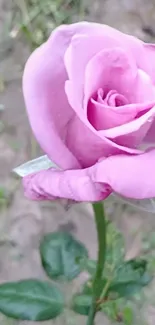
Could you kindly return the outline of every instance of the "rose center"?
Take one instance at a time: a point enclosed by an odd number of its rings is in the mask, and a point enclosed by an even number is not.
[[[87,116],[89,121],[93,126],[96,130],[105,130],[122,124],[125,123],[124,118],[124,113],[122,116],[121,111],[122,109],[123,111],[123,106],[130,104],[129,100],[122,94],[119,93],[115,90],[110,90],[110,91],[106,93],[101,87],[97,92],[90,100],[88,104],[87,111]],[[119,109],[116,108],[119,107]]]
[[[104,89],[99,89],[97,93],[97,95],[95,99],[98,103],[113,107],[116,107],[123,106],[129,103],[127,98],[123,95],[116,92],[118,91],[114,90],[110,90],[106,95],[103,90]]]

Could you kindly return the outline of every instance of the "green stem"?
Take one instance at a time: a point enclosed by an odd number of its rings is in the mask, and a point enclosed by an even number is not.
[[[106,256],[106,223],[104,209],[103,202],[98,202],[100,203],[94,203],[93,206],[94,213],[98,239],[98,254],[96,271],[93,283],[93,293],[92,302],[88,318],[87,325],[94,325],[94,320],[96,312],[96,302],[100,297],[102,291],[101,282],[104,267]]]

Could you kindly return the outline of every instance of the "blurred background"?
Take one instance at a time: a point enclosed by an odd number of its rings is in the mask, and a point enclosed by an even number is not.
[[[96,234],[91,206],[87,204],[74,205],[66,212],[65,202],[46,202],[38,203],[27,201],[24,197],[20,180],[12,172],[13,168],[26,161],[39,156],[41,152],[32,135],[29,126],[24,105],[22,93],[22,74],[25,63],[32,50],[43,42],[55,27],[63,23],[69,23],[85,19],[91,21],[95,21],[108,24],[124,32],[134,35],[147,42],[155,42],[155,0],[149,0],[18,0],[0,0],[0,282],[17,280],[31,277],[46,278],[41,266],[38,250],[40,240],[46,232],[58,230],[69,231],[86,244],[92,258],[96,256]],[[152,266],[155,270],[155,216],[143,211],[139,211],[124,203],[111,199],[106,205],[107,216],[115,222],[125,239],[125,250],[127,259],[138,256],[145,251],[150,253]],[[155,282],[151,286],[144,295],[139,298],[136,318],[124,325],[136,325],[140,324],[151,325],[155,324]],[[44,325],[55,324],[85,324],[86,320],[81,316],[66,315],[66,319],[47,322]],[[9,319],[0,315],[0,325],[18,325],[37,324],[32,322],[20,322]],[[99,316],[96,324],[124,324],[121,319],[116,322]],[[79,278],[69,290],[76,291],[83,278]]]

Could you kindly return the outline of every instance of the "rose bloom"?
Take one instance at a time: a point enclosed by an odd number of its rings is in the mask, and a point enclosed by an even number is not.
[[[31,55],[26,65],[23,80],[23,89],[26,106],[30,123],[35,136],[41,147],[51,160],[57,164],[58,169],[51,168],[26,176],[23,180],[25,193],[28,198],[38,200],[64,198],[80,201],[96,201],[103,200],[113,192],[127,198],[142,199],[155,197],[155,148],[153,144],[155,140],[155,45],[147,44],[132,36],[124,34],[108,26],[95,23],[81,22],[75,24],[58,27],[51,35],[48,40]]]

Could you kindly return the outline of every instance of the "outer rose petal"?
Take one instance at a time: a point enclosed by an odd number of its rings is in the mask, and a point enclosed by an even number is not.
[[[45,171],[38,172],[37,174],[30,175],[24,178],[23,181],[25,191],[25,195],[29,198],[35,200],[40,200],[61,198],[65,198],[77,201],[97,201],[105,199],[112,191],[124,197],[136,199],[143,199],[155,197],[155,175],[154,171],[155,153],[155,148],[141,155],[135,156],[122,155],[112,156],[103,160],[92,167],[80,170],[58,171],[50,169]]]
[[[145,69],[149,74],[152,78],[152,79],[155,84],[155,44],[145,44],[144,42],[144,49],[146,52],[145,58],[147,65],[147,70],[145,67]],[[155,141],[155,123],[154,121],[149,131],[146,136],[145,141],[145,142],[150,143],[154,143]]]
[[[151,78],[154,84],[155,82],[155,44],[151,44],[143,43],[143,51],[144,55],[139,57],[139,67],[140,65],[142,69],[148,73]]]
[[[33,200],[50,200],[58,198],[65,198],[77,201],[96,201],[101,200],[105,198],[110,194],[111,190],[105,186],[101,193],[101,188],[100,184],[93,183],[89,174],[89,169],[76,170],[64,171],[58,171],[50,169],[43,171],[28,176],[23,178],[23,183],[26,197]]]
[[[23,80],[23,88],[26,105],[31,126],[34,133],[38,141],[42,148],[55,163],[64,168],[77,168],[81,166],[78,161],[65,145],[63,141],[66,135],[68,121],[73,118],[74,113],[67,100],[64,90],[65,81],[67,77],[62,58],[62,56],[66,46],[66,42],[68,42],[68,35],[62,35],[61,30],[57,30],[49,41],[43,45],[32,54],[26,65]]]
[[[94,170],[92,173],[92,181],[102,184],[106,183],[111,187],[113,191],[125,197],[130,198],[136,199],[155,198],[155,174],[154,170],[155,162],[155,149],[153,149],[148,151],[143,154],[135,156],[122,155],[112,156],[102,161],[94,166]]]

